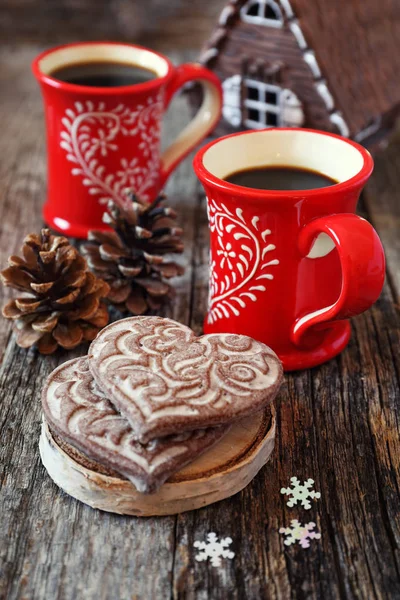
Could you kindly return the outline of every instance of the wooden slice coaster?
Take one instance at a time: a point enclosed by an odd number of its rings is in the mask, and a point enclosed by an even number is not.
[[[259,413],[238,422],[223,439],[201,456],[174,475],[154,494],[146,495],[139,492],[129,481],[97,472],[85,466],[78,461],[78,452],[73,457],[68,454],[58,445],[50,431],[46,422],[43,423],[39,447],[42,461],[50,476],[56,484],[71,496],[94,508],[120,514],[139,516],[152,516],[171,515],[203,507],[231,496],[244,489],[268,460],[273,450],[275,437],[275,417],[273,407],[263,413]]]

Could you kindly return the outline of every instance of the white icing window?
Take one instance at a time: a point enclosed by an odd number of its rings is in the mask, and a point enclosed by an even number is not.
[[[247,128],[260,128],[281,126],[282,122],[281,115],[281,100],[282,90],[279,86],[251,79],[244,79],[244,93],[245,95],[243,103],[245,111],[244,123]]]
[[[249,23],[267,26],[278,27],[283,27],[283,19],[281,10],[277,2],[273,0],[248,0],[242,7],[240,12],[242,20]]]

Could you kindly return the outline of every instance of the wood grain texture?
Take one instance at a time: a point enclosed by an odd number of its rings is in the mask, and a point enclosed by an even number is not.
[[[59,0],[52,2],[45,0],[2,0],[0,8],[0,43],[36,43],[40,46],[48,46],[75,41],[94,40],[118,40],[141,44],[162,50],[179,48],[183,50],[188,47],[188,33],[192,49],[198,47],[207,36],[213,23],[223,6],[224,0],[205,1],[201,0],[144,0]]]
[[[380,300],[368,313],[353,320],[353,337],[346,352],[322,367],[288,375],[277,401],[277,442],[271,461],[244,491],[221,503],[177,516],[145,519],[121,517],[90,509],[62,493],[50,480],[41,464],[37,447],[40,430],[40,392],[44,378],[56,365],[75,354],[63,352],[48,358],[16,348],[7,322],[0,319],[0,336],[3,359],[0,377],[1,400],[0,409],[0,598],[33,600],[120,599],[215,599],[328,600],[345,599],[379,600],[400,598],[400,444],[399,425],[400,403],[400,322],[398,312],[400,251],[397,232],[400,142],[395,142],[379,158],[361,210],[377,227],[387,248],[388,280]],[[0,51],[2,95],[0,106],[0,193],[1,261],[17,250],[25,233],[41,226],[40,208],[45,192],[45,152],[40,94],[29,72],[29,63],[40,47],[34,44]],[[188,270],[177,286],[177,297],[165,314],[201,330],[207,295],[208,233],[204,199],[187,160],[178,170],[168,186],[170,203],[178,210],[185,228],[186,252],[182,258]],[[234,560],[224,561],[220,570],[194,560],[194,540],[203,540],[210,531],[233,538]],[[308,510],[287,507],[279,488],[288,486],[291,475],[304,479],[312,477],[322,497]],[[278,529],[296,518],[304,522],[315,521],[322,536],[305,551],[299,547],[285,547]],[[165,122],[166,137],[170,139],[189,115],[184,99],[177,99]],[[177,62],[197,53],[172,56]],[[3,297],[10,294],[0,289]]]

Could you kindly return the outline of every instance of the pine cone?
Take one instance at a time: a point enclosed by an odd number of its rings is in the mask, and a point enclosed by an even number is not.
[[[41,235],[31,234],[26,237],[22,249],[23,258],[12,256],[8,259],[9,267],[1,272],[3,284],[24,292],[23,297],[12,300],[3,307],[3,316],[14,321],[14,325],[17,335],[17,343],[20,347],[27,348],[35,344],[41,353],[50,354],[56,350],[58,346],[68,349],[76,347],[83,340],[92,340],[101,328],[107,324],[109,318],[106,304],[100,300],[108,294],[108,285],[89,271],[85,260],[65,237],[52,235],[49,229],[42,229]]]
[[[140,315],[150,310],[157,310],[173,292],[173,287],[164,280],[184,273],[184,268],[165,258],[166,254],[182,252],[183,246],[181,239],[182,230],[174,226],[175,211],[161,204],[165,198],[162,194],[151,204],[143,202],[130,192],[130,200],[124,209],[109,200],[108,210],[102,219],[115,231],[106,232],[90,231],[88,237],[89,242],[82,246],[81,251],[95,275],[104,279],[110,286],[108,300],[123,312],[128,311],[135,315]]]

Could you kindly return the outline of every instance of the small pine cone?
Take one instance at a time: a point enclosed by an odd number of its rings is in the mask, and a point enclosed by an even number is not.
[[[3,317],[14,320],[14,326],[17,336],[17,343],[20,347],[27,348],[36,344],[41,354],[51,354],[60,346],[66,349],[74,348],[84,340],[92,340],[109,321],[107,307],[102,299],[108,294],[109,286],[89,271],[85,260],[65,237],[52,235],[49,229],[42,229],[41,234],[30,234],[24,240],[22,251],[23,257],[11,256],[8,261],[9,267],[0,272],[3,284],[23,292],[23,296],[11,301],[3,307]]]
[[[184,272],[183,267],[168,259],[165,255],[183,252],[183,244],[181,240],[182,230],[173,224],[177,214],[172,209],[161,204],[165,198],[162,194],[151,204],[146,203],[137,198],[134,194],[130,194],[130,200],[123,208],[110,201],[103,219],[113,230],[105,232],[91,231],[88,236],[88,242],[82,246],[81,250],[94,274],[106,281],[110,287],[108,299],[118,310],[136,315],[144,314],[149,310],[157,310],[173,292],[172,286],[165,281]]]

